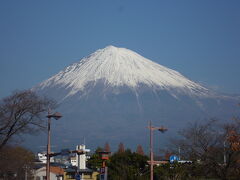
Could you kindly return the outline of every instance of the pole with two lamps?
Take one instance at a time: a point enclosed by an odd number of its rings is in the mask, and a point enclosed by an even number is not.
[[[156,127],[152,126],[152,124],[150,120],[148,128],[150,131],[150,180],[153,180],[153,167],[154,163],[153,156],[154,158],[153,153],[153,131],[156,130],[161,131],[159,132],[163,133],[168,130],[168,129],[162,126],[160,127]]]
[[[47,149],[47,158],[46,173],[46,180],[50,180],[50,157],[51,149],[50,136],[50,132],[51,118],[54,118],[56,120],[60,119],[62,116],[59,112],[51,113],[51,112],[50,108],[48,111],[48,115],[46,116],[48,119],[48,134]]]

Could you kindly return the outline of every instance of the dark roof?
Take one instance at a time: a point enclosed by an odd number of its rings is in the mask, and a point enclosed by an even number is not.
[[[53,162],[51,162],[50,165],[51,166],[59,167],[64,168],[66,168],[66,165],[61,163]]]
[[[93,172],[93,170],[86,168],[88,169],[78,169],[75,167],[72,167],[65,169],[65,172],[70,172],[68,173],[74,172],[85,173],[89,173]]]
[[[51,166],[55,167],[66,168],[66,165],[61,163],[51,162],[50,165]],[[32,168],[37,169],[47,166],[46,165],[46,163],[34,163],[34,167]]]
[[[46,164],[42,164],[44,163],[40,164],[34,164],[33,170],[34,169],[39,169],[46,166]]]

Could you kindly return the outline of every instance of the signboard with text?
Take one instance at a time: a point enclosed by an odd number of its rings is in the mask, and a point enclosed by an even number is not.
[[[178,156],[174,155],[171,155],[169,161],[170,159],[170,163],[174,163],[175,161],[179,161],[179,160]]]

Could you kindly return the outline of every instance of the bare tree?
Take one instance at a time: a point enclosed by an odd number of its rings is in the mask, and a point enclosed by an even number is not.
[[[35,133],[44,128],[44,121],[42,118],[43,115],[46,115],[47,109],[55,103],[45,98],[40,97],[35,93],[31,91],[21,91],[13,93],[11,96],[5,98],[0,101],[0,149],[3,147],[11,140],[15,137],[25,134],[30,134]]]
[[[195,160],[199,160],[205,158],[205,154],[207,156],[210,154],[206,153],[213,149],[213,147],[221,147],[221,141],[220,132],[219,130],[220,126],[218,125],[216,120],[209,120],[208,122],[202,123],[194,122],[196,123],[191,124],[186,128],[180,131],[181,139],[178,144],[179,148],[180,146],[182,150],[185,150],[181,152],[184,153],[185,157],[190,158]]]
[[[239,162],[240,154],[240,123],[236,121],[232,123],[228,123],[224,125],[220,124],[215,120],[210,120],[203,123],[195,123],[191,124],[186,128],[180,131],[181,139],[176,139],[171,142],[175,145],[176,153],[179,146],[181,149],[181,156],[187,160],[191,160],[199,165],[200,172],[199,173],[206,176],[211,177],[219,178],[225,180],[225,179],[238,177],[240,174],[240,160]]]
[[[234,118],[232,123],[225,124],[223,127],[225,132],[224,135],[223,139],[224,147],[223,146],[224,154],[224,167],[223,171],[225,176],[229,176],[230,175],[240,177],[240,119],[238,118]]]

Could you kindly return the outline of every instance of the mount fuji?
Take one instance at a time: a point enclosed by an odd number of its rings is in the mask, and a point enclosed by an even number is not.
[[[86,138],[86,143],[93,147],[104,144],[106,142],[117,144],[123,141],[128,147],[135,148],[137,144],[148,145],[148,135],[147,124],[150,119],[156,126],[164,125],[169,128],[169,134],[174,134],[188,123],[196,120],[200,121],[214,117],[221,119],[230,119],[237,111],[236,105],[239,101],[239,97],[235,97],[218,93],[188,79],[178,72],[156,63],[128,49],[111,46],[107,46],[106,48],[98,50],[89,56],[82,59],[78,62],[71,65],[33,88],[31,90],[54,99],[60,104],[58,110],[65,116],[59,121],[53,122],[54,140],[56,144],[63,146],[68,146],[78,144]]]

